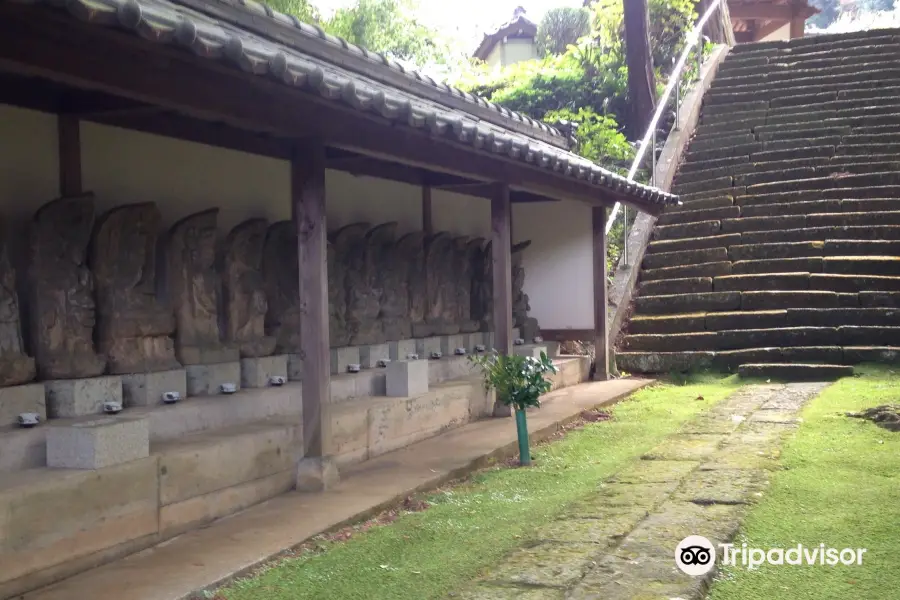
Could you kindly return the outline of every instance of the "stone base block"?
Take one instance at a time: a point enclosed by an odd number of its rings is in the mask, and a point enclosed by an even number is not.
[[[105,376],[101,377],[78,379],[52,380],[44,382],[47,411],[47,416],[51,418],[74,418],[91,415],[102,414],[104,402],[123,402],[122,376]]]
[[[339,482],[339,472],[335,461],[328,456],[323,458],[305,458],[298,461],[296,472],[296,490],[303,492],[321,492],[334,488]]]
[[[234,384],[239,390],[241,382],[241,365],[239,361],[215,364],[201,365],[189,365],[185,367],[187,379],[187,392],[189,396],[204,396],[221,394],[221,385],[225,383]]]
[[[417,341],[413,339],[409,339],[405,340],[395,341],[389,343],[389,357],[392,361],[405,360],[408,355],[417,353]]]
[[[302,355],[298,354],[287,354],[287,363],[288,377],[289,381],[302,381],[304,365]]]
[[[442,352],[442,337],[427,337],[416,340],[416,353],[419,355],[420,359],[429,359],[431,352]]]
[[[457,334],[455,335],[441,336],[441,351],[444,356],[452,356],[457,348],[466,348],[467,352],[471,350],[468,346],[468,334]]]
[[[526,345],[514,346],[512,352],[516,355],[539,358],[542,352],[549,355],[547,345],[527,344]]]
[[[162,395],[167,392],[178,392],[184,399],[187,395],[187,377],[184,369],[127,375],[122,375],[122,386],[124,407],[150,406],[162,403]]]
[[[348,364],[360,364],[360,351],[359,347],[353,346],[331,348],[331,373],[335,374],[348,373]]]
[[[429,389],[429,365],[427,360],[417,360],[413,361],[396,361],[389,364],[386,375],[386,395],[390,397],[410,397],[417,396],[427,393]]]
[[[520,328],[516,327],[515,326],[512,330],[512,339],[513,341],[518,338],[521,338],[521,332]]]
[[[364,346],[360,348],[360,362],[363,369],[367,369],[378,368],[378,360],[391,360],[391,355],[390,346],[387,344],[377,344],[375,345]]]
[[[9,387],[0,388],[0,427],[16,424],[19,413],[37,413],[42,422],[46,420],[47,413],[46,409],[45,388],[42,384],[36,383]]]
[[[270,386],[270,379],[275,376],[288,377],[288,355],[274,355],[265,357],[251,358],[245,358],[240,360],[241,380],[241,388],[262,388]]]
[[[466,342],[465,346],[470,353],[475,353],[475,347],[478,345],[486,345],[484,339],[484,333],[480,332],[474,332],[466,335]]]
[[[47,465],[52,468],[81,469],[99,469],[148,457],[149,453],[149,423],[147,417],[108,417],[104,417],[81,420],[74,423],[49,427],[47,433]]]

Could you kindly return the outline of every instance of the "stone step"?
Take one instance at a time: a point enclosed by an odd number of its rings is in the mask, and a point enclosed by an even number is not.
[[[892,240],[900,240],[900,226],[893,225],[863,226],[826,226],[779,230],[757,231],[748,232],[741,234],[740,244],[745,245],[786,242],[818,241],[847,239]],[[682,243],[682,239],[659,243],[675,244]],[[698,244],[702,244],[703,238],[691,241]],[[715,236],[726,240],[727,235]],[[736,243],[729,240],[726,246]]]
[[[771,107],[775,107],[833,101],[842,98],[876,97],[892,94],[900,79],[893,75],[881,75],[873,72],[871,79],[852,82],[819,83],[814,79],[794,80],[790,85],[746,86],[738,86],[708,91],[704,98],[704,102],[710,105],[743,102],[759,99],[768,100]]]
[[[735,122],[743,124],[754,123],[765,124],[767,118],[769,114],[768,104],[763,107],[752,106],[747,110],[736,109],[731,112],[709,113],[703,110],[698,126],[698,130],[702,127],[711,127],[713,126],[722,127],[726,130],[740,129],[741,127],[734,126]]]
[[[876,68],[863,70],[866,64],[861,64],[858,71],[841,73],[825,73],[816,69],[794,69],[789,73],[796,76],[780,79],[776,79],[768,75],[747,78],[741,77],[715,77],[707,94],[751,92],[756,89],[764,99],[769,93],[785,94],[800,89],[808,89],[816,87],[821,91],[867,86],[880,83],[890,85],[900,79],[900,68]]]
[[[881,307],[888,308],[900,308],[900,292],[878,291],[866,291],[858,293],[859,305],[865,308],[877,308]]]
[[[876,187],[900,184],[900,172],[879,172],[854,175],[804,178],[757,184],[747,186],[747,195],[762,195],[782,192],[824,190],[842,188],[869,187]]]
[[[673,186],[672,191],[675,194],[694,194],[702,192],[729,191],[732,187],[734,182],[732,176],[726,176],[690,183],[678,183]]]
[[[816,309],[789,309],[785,311],[786,323],[792,326],[828,326],[832,327],[847,326],[885,326],[896,327],[900,326],[900,309],[894,308],[860,308],[848,307],[846,308]],[[696,329],[689,329],[688,332]]]
[[[716,148],[704,150],[693,149],[689,146],[684,158],[685,162],[716,160],[725,157],[748,155],[765,150],[763,142],[752,142],[720,148]]]
[[[843,200],[835,199],[829,199],[766,205],[747,205],[739,207],[741,217],[772,216],[802,214],[808,215],[817,213],[826,214],[844,211],[849,213],[862,212],[895,212],[900,211],[900,199]]]
[[[900,291],[900,277],[889,275],[845,273],[811,273],[809,289],[830,291],[853,294],[865,291]]]
[[[670,295],[675,294],[713,292],[713,279],[710,277],[690,277],[684,278],[661,279],[642,282],[639,287],[640,296]]]
[[[642,297],[638,297],[636,301],[636,310],[637,314],[655,315],[660,314],[674,314],[695,311],[731,311],[741,309],[742,295],[736,292],[712,292],[708,293],[678,294]]]
[[[900,276],[900,256],[851,256],[847,257],[825,257],[823,265],[824,272],[834,274],[893,276]],[[900,287],[890,289],[900,290]],[[884,288],[872,288],[876,289],[886,289]]]
[[[857,200],[895,198],[900,196],[900,186],[889,185],[885,186],[841,187],[832,189],[818,190],[803,190],[773,193],[755,193],[742,195],[735,192],[733,203],[742,207],[749,205],[789,203],[793,202],[812,201],[824,199],[853,199]]]
[[[740,103],[735,103],[731,105],[703,105],[701,114],[703,118],[714,115],[720,115],[724,116],[731,115],[735,113],[745,113],[755,111],[768,111],[770,108],[768,100],[753,100]]]
[[[897,98],[889,95],[874,98],[854,99],[844,99],[809,105],[798,105],[783,107],[766,108],[767,116],[773,118],[779,118],[785,116],[821,111],[836,111],[838,115],[847,114],[857,110],[878,111],[882,109],[886,112],[890,112],[895,105],[900,104]]]
[[[626,351],[652,351],[663,352],[717,350],[741,350],[749,348],[783,347],[837,347],[841,338],[840,327],[777,327],[764,329],[744,329],[709,331],[697,331],[681,333],[643,334],[629,334],[623,338],[622,349]],[[848,335],[848,339],[855,339],[865,333],[857,330],[892,329],[873,327],[849,327],[855,332]]]
[[[728,259],[737,264],[744,261],[755,261],[777,259],[794,259],[823,256],[825,248],[825,243],[821,241],[802,241],[798,242],[745,244],[728,247],[726,254]]]
[[[642,262],[643,269],[659,269],[669,267],[678,267],[690,265],[699,265],[703,263],[711,263],[720,262],[728,260],[729,252],[725,247],[711,248],[693,250],[687,250],[654,254],[646,254]]]
[[[713,132],[705,135],[699,133],[692,138],[690,145],[690,151],[693,152],[715,150],[737,147],[744,145],[756,143],[758,141],[756,137],[752,132],[724,135],[719,132]]]
[[[695,277],[711,277],[728,274],[732,272],[732,263],[729,261],[720,261],[716,262],[712,262],[693,264],[682,266],[676,266],[642,270],[640,276],[644,282],[666,279],[688,278]]]
[[[785,272],[783,273],[746,274],[735,274],[718,276],[711,280],[711,291],[746,291],[765,290],[798,291],[810,289],[810,272]]]
[[[827,240],[823,248],[823,256],[900,256],[900,241],[894,240]]]
[[[750,162],[759,163],[773,162],[783,160],[824,157],[829,158],[835,155],[835,144],[819,144],[796,148],[783,148],[763,150],[752,153],[749,157]]]
[[[748,363],[738,366],[738,373],[741,378],[764,379],[768,381],[772,379],[787,381],[831,381],[846,377],[852,376],[854,372],[853,366],[825,364],[804,364],[796,363],[792,364],[776,363]]]
[[[732,193],[724,195],[717,193],[711,195],[703,193],[699,199],[695,199],[690,195],[683,195],[679,197],[683,204],[676,206],[668,207],[665,214],[672,214],[680,212],[694,211],[717,208],[724,208],[734,206]]]
[[[900,211],[874,212],[875,211],[853,212],[848,212],[828,213],[813,213],[806,216],[808,227],[839,226],[878,225],[900,225]]]
[[[750,155],[725,157],[703,161],[694,161],[682,163],[679,168],[679,173],[683,174],[696,171],[702,171],[740,164],[745,164],[750,162]]]
[[[895,154],[900,153],[900,143],[874,143],[852,144],[851,143],[838,145],[835,150],[835,154],[841,156],[848,156],[859,155],[866,156],[876,154]]]
[[[711,85],[711,89],[742,86],[754,84],[763,86],[775,83],[790,83],[796,80],[805,80],[816,78],[826,82],[849,81],[857,81],[861,79],[860,74],[878,72],[883,73],[900,70],[900,59],[896,56],[882,54],[879,58],[873,59],[867,58],[863,61],[858,61],[854,63],[834,64],[824,66],[808,65],[801,61],[769,62],[764,69],[757,69],[753,72],[736,72],[729,70],[719,72]]]
[[[681,251],[693,251],[723,247],[723,248],[742,243],[741,234],[727,234],[725,235],[716,235],[704,237],[683,238],[672,240],[666,240],[654,241],[650,243],[645,251],[646,255],[652,255],[662,253],[671,253]]]
[[[734,218],[740,216],[741,212],[740,207],[731,205],[727,206],[710,208],[697,210],[686,210],[675,212],[666,212],[659,216],[657,222],[659,226],[663,226],[692,223],[728,218]]]
[[[691,238],[713,236],[719,233],[721,229],[721,220],[708,220],[704,221],[700,221],[668,225],[659,225],[653,229],[653,239],[658,240],[675,240],[685,238]]]
[[[823,258],[819,256],[806,256],[791,258],[774,258],[739,260],[732,263],[731,273],[737,275],[745,275],[800,272],[821,273],[823,269]]]

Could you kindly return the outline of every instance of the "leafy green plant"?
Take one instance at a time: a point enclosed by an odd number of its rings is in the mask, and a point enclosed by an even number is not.
[[[545,352],[541,352],[540,358],[515,355],[500,354],[496,352],[484,355],[470,355],[469,360],[480,367],[486,389],[495,391],[499,402],[505,405],[513,407],[515,411],[520,459],[520,464],[529,465],[531,461],[525,409],[540,406],[540,397],[551,390],[552,382],[547,375],[557,373],[555,365]]]

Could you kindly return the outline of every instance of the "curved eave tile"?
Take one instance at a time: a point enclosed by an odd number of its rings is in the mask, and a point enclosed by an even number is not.
[[[204,58],[226,61],[246,72],[275,79],[285,84],[349,106],[358,111],[371,112],[393,122],[426,131],[432,136],[448,138],[476,149],[552,171],[562,176],[626,195],[638,205],[674,205],[679,203],[677,196],[627,180],[585,160],[581,157],[548,144],[478,120],[473,116],[430,103],[379,83],[366,80],[332,65],[306,56],[288,47],[194,13],[188,9],[176,10],[173,5],[147,0],[69,0],[63,5],[74,17],[93,24],[118,27],[131,31],[150,42],[179,45]],[[417,72],[405,70],[399,65],[376,53],[372,53],[327,34],[318,28],[276,13],[264,5],[247,0],[248,9],[262,18],[272,18],[283,24],[287,22],[305,35],[317,37],[400,71],[413,78],[473,103],[488,107],[516,122],[524,122],[551,133],[556,130],[505,108],[435,81]],[[61,6],[57,0],[42,0],[52,6]]]

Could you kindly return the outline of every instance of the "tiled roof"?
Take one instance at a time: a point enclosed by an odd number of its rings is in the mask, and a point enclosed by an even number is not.
[[[524,11],[520,12],[517,10],[512,19],[498,27],[493,31],[485,34],[478,47],[473,54],[476,58],[486,60],[494,46],[505,37],[516,34],[520,30],[534,36],[537,34],[537,25],[526,17]]]
[[[87,22],[126,29],[150,42],[180,46],[203,58],[230,63],[251,74],[273,78],[285,84],[349,106],[357,110],[373,112],[388,120],[469,146],[555,171],[634,198],[638,203],[664,205],[677,203],[677,197],[653,188],[628,181],[576,155],[537,138],[481,118],[472,111],[459,110],[346,69],[343,60],[361,56],[399,70],[411,78],[422,79],[422,74],[406,71],[388,59],[328,35],[316,28],[249,0],[244,0],[246,10],[258,13],[255,17],[287,26],[284,34],[319,38],[339,48],[331,48],[331,61],[298,50],[281,35],[271,39],[195,8],[207,6],[216,8],[221,2],[197,0],[71,0],[61,3],[57,0],[25,0],[32,2],[64,7],[72,15]],[[442,84],[431,82],[448,97],[465,99],[473,106],[494,106],[484,100]],[[507,113],[510,124],[517,122],[515,113],[499,108]]]

